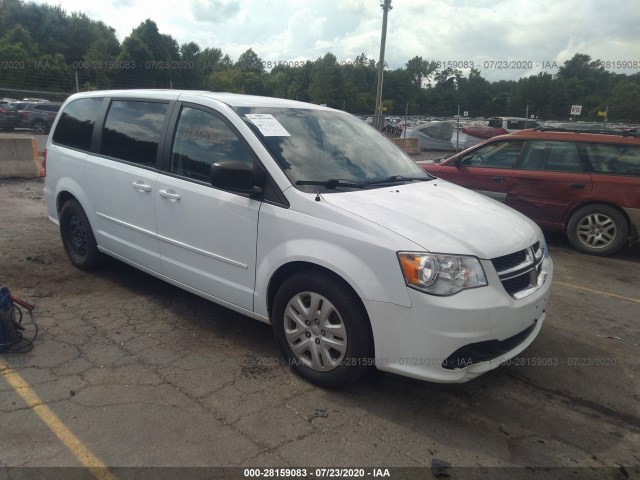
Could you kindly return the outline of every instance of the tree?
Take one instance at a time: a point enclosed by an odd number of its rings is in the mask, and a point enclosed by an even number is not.
[[[36,44],[34,43],[28,30],[19,24],[7,31],[0,39],[0,59],[6,67],[1,69],[0,84],[10,87],[25,85],[33,78],[32,67],[40,58],[40,54]]]
[[[203,74],[207,75],[213,72],[227,68],[231,62],[229,57],[226,56],[227,65],[225,67],[225,63],[223,60],[223,52],[218,48],[206,48],[198,54],[198,68],[202,70]]]
[[[317,59],[313,64],[311,77],[311,81],[308,88],[308,94],[311,102],[335,107],[341,106],[341,102],[338,97],[340,96],[337,90],[338,85],[337,62],[335,55],[328,53],[323,57]]]
[[[82,66],[84,67],[77,72],[82,81],[83,87],[87,89],[94,88],[98,86],[102,88],[111,88],[115,72],[105,68],[96,68],[102,62],[115,61],[120,51],[120,45],[114,35],[106,35],[98,38],[92,42],[84,55]]]
[[[415,56],[406,63],[406,70],[412,82],[414,88],[418,90],[423,87],[423,83],[429,79],[437,70],[437,62],[425,60],[420,56]]]
[[[150,47],[138,36],[131,35],[123,41],[120,53],[117,58],[117,62],[129,62],[136,67],[132,70],[126,70],[124,69],[116,71],[117,85],[122,88],[148,88],[156,85],[157,76],[157,72],[155,68],[156,64]]]
[[[472,68],[467,78],[461,77],[458,78],[458,84],[460,103],[463,110],[470,111],[472,116],[490,116],[491,112],[491,98],[490,83],[482,77],[480,71]]]
[[[181,88],[202,88],[204,77],[203,71],[199,66],[199,57],[201,52],[198,44],[194,42],[189,42],[180,46],[180,57],[181,61],[178,66],[181,66]]]
[[[622,80],[616,86],[610,98],[605,102],[599,106],[598,110],[603,111],[608,106],[608,115],[611,120],[623,122],[636,123],[640,118],[640,82],[636,80],[635,82],[630,80]]]
[[[252,72],[257,75],[262,75],[265,73],[264,64],[261,58],[250,48],[250,49],[241,54],[238,60],[235,65],[235,69],[236,68],[243,72]]]
[[[154,21],[147,19],[134,29],[127,38],[136,38],[148,48],[150,55],[146,60],[153,61],[166,61],[177,60],[179,57],[177,42],[171,36],[160,34],[157,26]]]

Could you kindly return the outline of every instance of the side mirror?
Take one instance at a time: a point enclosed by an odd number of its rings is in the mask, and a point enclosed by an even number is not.
[[[210,166],[210,172],[209,176],[211,185],[218,188],[236,193],[248,195],[254,197],[262,194],[263,190],[257,183],[262,184],[262,181],[258,181],[262,175],[256,175],[254,164],[240,161],[223,161],[214,163]]]

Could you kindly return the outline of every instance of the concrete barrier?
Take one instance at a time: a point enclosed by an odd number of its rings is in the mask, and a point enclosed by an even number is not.
[[[401,148],[409,155],[415,155],[420,154],[420,150],[419,145],[418,138],[393,138],[392,141]]]
[[[44,171],[38,153],[36,139],[33,137],[17,135],[2,135],[0,138],[0,178],[20,177],[27,178],[44,176]]]

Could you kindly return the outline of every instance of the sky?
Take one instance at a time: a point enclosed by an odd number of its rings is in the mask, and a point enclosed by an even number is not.
[[[385,61],[390,69],[402,68],[410,58],[417,56],[447,64],[452,61],[466,73],[472,65],[489,81],[516,79],[542,72],[557,73],[557,67],[578,52],[610,63],[608,70],[629,74],[640,72],[640,6],[636,0],[611,1],[597,0],[392,0],[392,9],[389,13]],[[378,61],[382,21],[381,0],[91,0],[36,0],[36,3],[59,5],[68,12],[81,12],[114,28],[120,42],[141,22],[149,18],[157,24],[161,33],[171,35],[181,44],[194,41],[202,48],[217,47],[234,60],[250,47],[267,63],[315,59],[331,51],[341,63],[352,61],[362,53]]]

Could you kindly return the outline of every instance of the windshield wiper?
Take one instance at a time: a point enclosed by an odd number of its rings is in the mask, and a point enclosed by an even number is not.
[[[301,180],[295,181],[296,185],[314,185],[323,186],[328,189],[334,189],[339,187],[348,188],[363,189],[373,185],[377,185],[398,183],[408,181],[429,181],[436,178],[427,173],[425,176],[415,177],[406,177],[402,175],[394,175],[386,178],[370,180],[365,182],[357,182],[352,180],[344,179],[312,180]]]
[[[338,187],[349,188],[361,189],[366,188],[367,184],[355,182],[350,180],[344,179],[330,179],[326,180],[301,180],[295,181],[296,185],[312,185],[323,186],[328,189],[334,189]]]
[[[416,177],[406,177],[402,175],[395,175],[382,179],[371,180],[366,182],[366,185],[372,185],[390,183],[394,183],[406,181],[430,181],[436,178],[428,174],[424,176]]]

